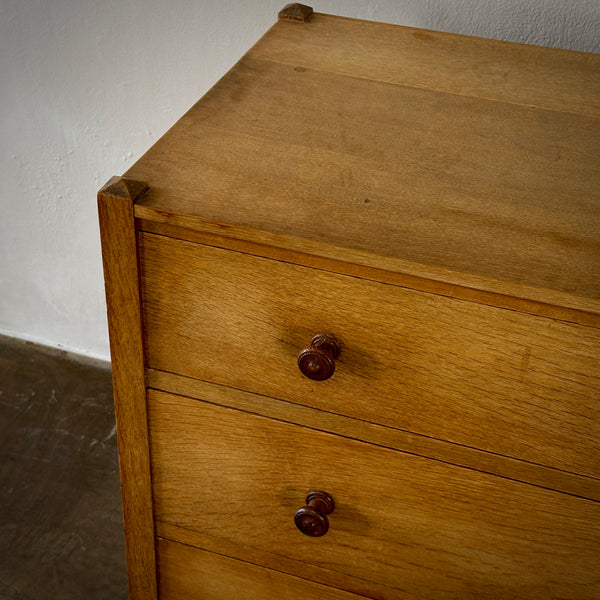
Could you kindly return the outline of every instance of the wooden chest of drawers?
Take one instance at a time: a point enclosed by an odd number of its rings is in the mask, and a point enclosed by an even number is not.
[[[600,598],[600,56],[472,38],[316,14],[293,5],[240,62],[122,177],[115,177],[98,193],[112,355],[131,597],[136,600],[343,599]]]

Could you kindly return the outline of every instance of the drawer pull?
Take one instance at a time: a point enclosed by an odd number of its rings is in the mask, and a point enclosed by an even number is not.
[[[327,379],[333,375],[335,368],[335,359],[338,355],[340,350],[340,344],[332,335],[324,333],[318,333],[312,338],[310,346],[301,351],[298,357],[298,366],[303,375],[313,380],[321,381]]]
[[[327,515],[333,512],[335,506],[334,501],[326,492],[320,491],[313,491],[308,494],[306,498],[307,505],[297,510],[294,516],[294,521],[298,529],[304,534],[313,537],[320,537],[327,533],[329,526]]]

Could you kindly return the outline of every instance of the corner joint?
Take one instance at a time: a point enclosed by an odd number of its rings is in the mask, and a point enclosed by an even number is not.
[[[123,198],[130,200],[134,202],[139,198],[150,188],[146,182],[124,177],[114,176],[102,187],[98,193],[100,195],[104,195]]]
[[[306,22],[312,17],[313,13],[312,7],[297,3],[290,3],[283,8],[278,14],[278,20],[286,20],[298,22]]]

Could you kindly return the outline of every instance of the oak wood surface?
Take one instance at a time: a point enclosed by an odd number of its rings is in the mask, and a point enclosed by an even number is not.
[[[600,479],[583,476],[455,444],[433,438],[383,426],[280,400],[153,369],[147,371],[148,386],[154,389],[194,398],[313,429],[346,437],[487,473],[600,502]]]
[[[157,522],[157,534],[162,538],[171,540],[249,563],[263,566],[270,569],[296,576],[300,575],[304,578],[327,586],[357,594],[375,600],[417,600],[422,597],[385,586],[378,582],[369,581],[334,571],[314,564],[302,563],[285,556],[244,544],[231,542],[221,537],[206,535],[190,529],[186,529],[169,523]]]
[[[583,309],[568,308],[571,302],[570,296],[553,292],[547,295],[542,291],[525,286],[509,285],[495,282],[493,292],[481,290],[488,284],[471,276],[460,285],[450,283],[439,269],[427,268],[430,277],[425,277],[424,273],[410,274],[414,271],[407,267],[403,273],[367,266],[358,253],[353,255],[355,262],[346,262],[349,258],[347,253],[342,257],[334,253],[329,257],[321,256],[313,244],[304,241],[299,245],[286,246],[286,240],[278,239],[279,245],[273,239],[256,242],[229,236],[230,230],[224,236],[221,228],[216,228],[214,232],[202,231],[160,221],[137,219],[138,230],[183,240],[291,263],[398,286],[517,311],[593,327],[600,329],[600,315]]]
[[[330,18],[304,24],[280,23],[152,149],[127,173],[150,181],[151,190],[135,209],[138,216],[275,245],[278,239],[285,246],[343,260],[473,287],[600,313],[600,214],[597,208],[600,197],[600,125],[595,110],[580,108],[594,104],[598,57],[466,38],[378,25]],[[380,75],[372,64],[407,75],[407,83]],[[561,109],[541,103],[547,97],[560,97]],[[354,68],[374,73],[369,80],[351,73]],[[407,56],[414,57],[414,67],[406,69]],[[410,79],[423,72],[421,84]],[[341,59],[351,66],[339,69]]]
[[[307,23],[280,22],[122,178],[110,180],[99,199],[132,600],[156,600],[155,540],[159,549],[161,598],[367,597],[381,600],[417,598],[600,598],[599,502],[600,434],[600,57],[315,14]],[[296,357],[319,330],[337,335],[343,345],[333,378],[315,383],[299,374]],[[292,517],[312,489],[326,489],[336,500],[325,537],[311,540],[296,530]],[[150,385],[197,399],[145,389],[144,368]],[[146,399],[149,403],[152,465],[149,460]]]
[[[365,597],[302,579],[302,565],[297,565],[299,570],[298,577],[275,571],[189,546],[159,538],[157,545],[160,598],[167,600],[264,600],[268,599],[287,600],[309,600],[313,599],[334,600],[358,600]]]
[[[591,599],[600,597],[599,550],[600,504],[378,447],[181,397],[150,391],[148,396],[153,468],[153,487],[157,520],[250,546],[415,594],[426,592],[428,598],[552,598]],[[303,536],[294,526],[293,515],[311,489],[327,489],[337,502],[328,533],[320,539]]]
[[[155,567],[154,528],[150,482],[150,469],[146,412],[146,395],[144,373],[144,364],[135,225],[132,204],[148,187],[142,182],[113,177],[98,193],[98,203],[110,342],[113,384],[125,533],[130,599],[135,600],[156,600],[157,596]]]
[[[580,474],[599,477],[600,411],[600,334],[598,330],[405,289],[143,233],[139,237],[142,266],[142,289],[148,367],[236,388]],[[334,334],[342,346],[333,378],[315,383],[302,375],[297,366],[297,355],[319,330]]]
[[[277,23],[247,52],[250,57],[394,84],[435,90],[453,94],[550,109],[600,116],[600,56],[595,54],[507,42],[315,13],[308,27],[296,27],[288,23]]]

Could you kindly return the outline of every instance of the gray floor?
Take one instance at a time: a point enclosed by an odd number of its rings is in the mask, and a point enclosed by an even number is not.
[[[0,336],[0,600],[126,599],[127,592],[115,429],[109,368],[106,364],[78,359],[65,353]]]

